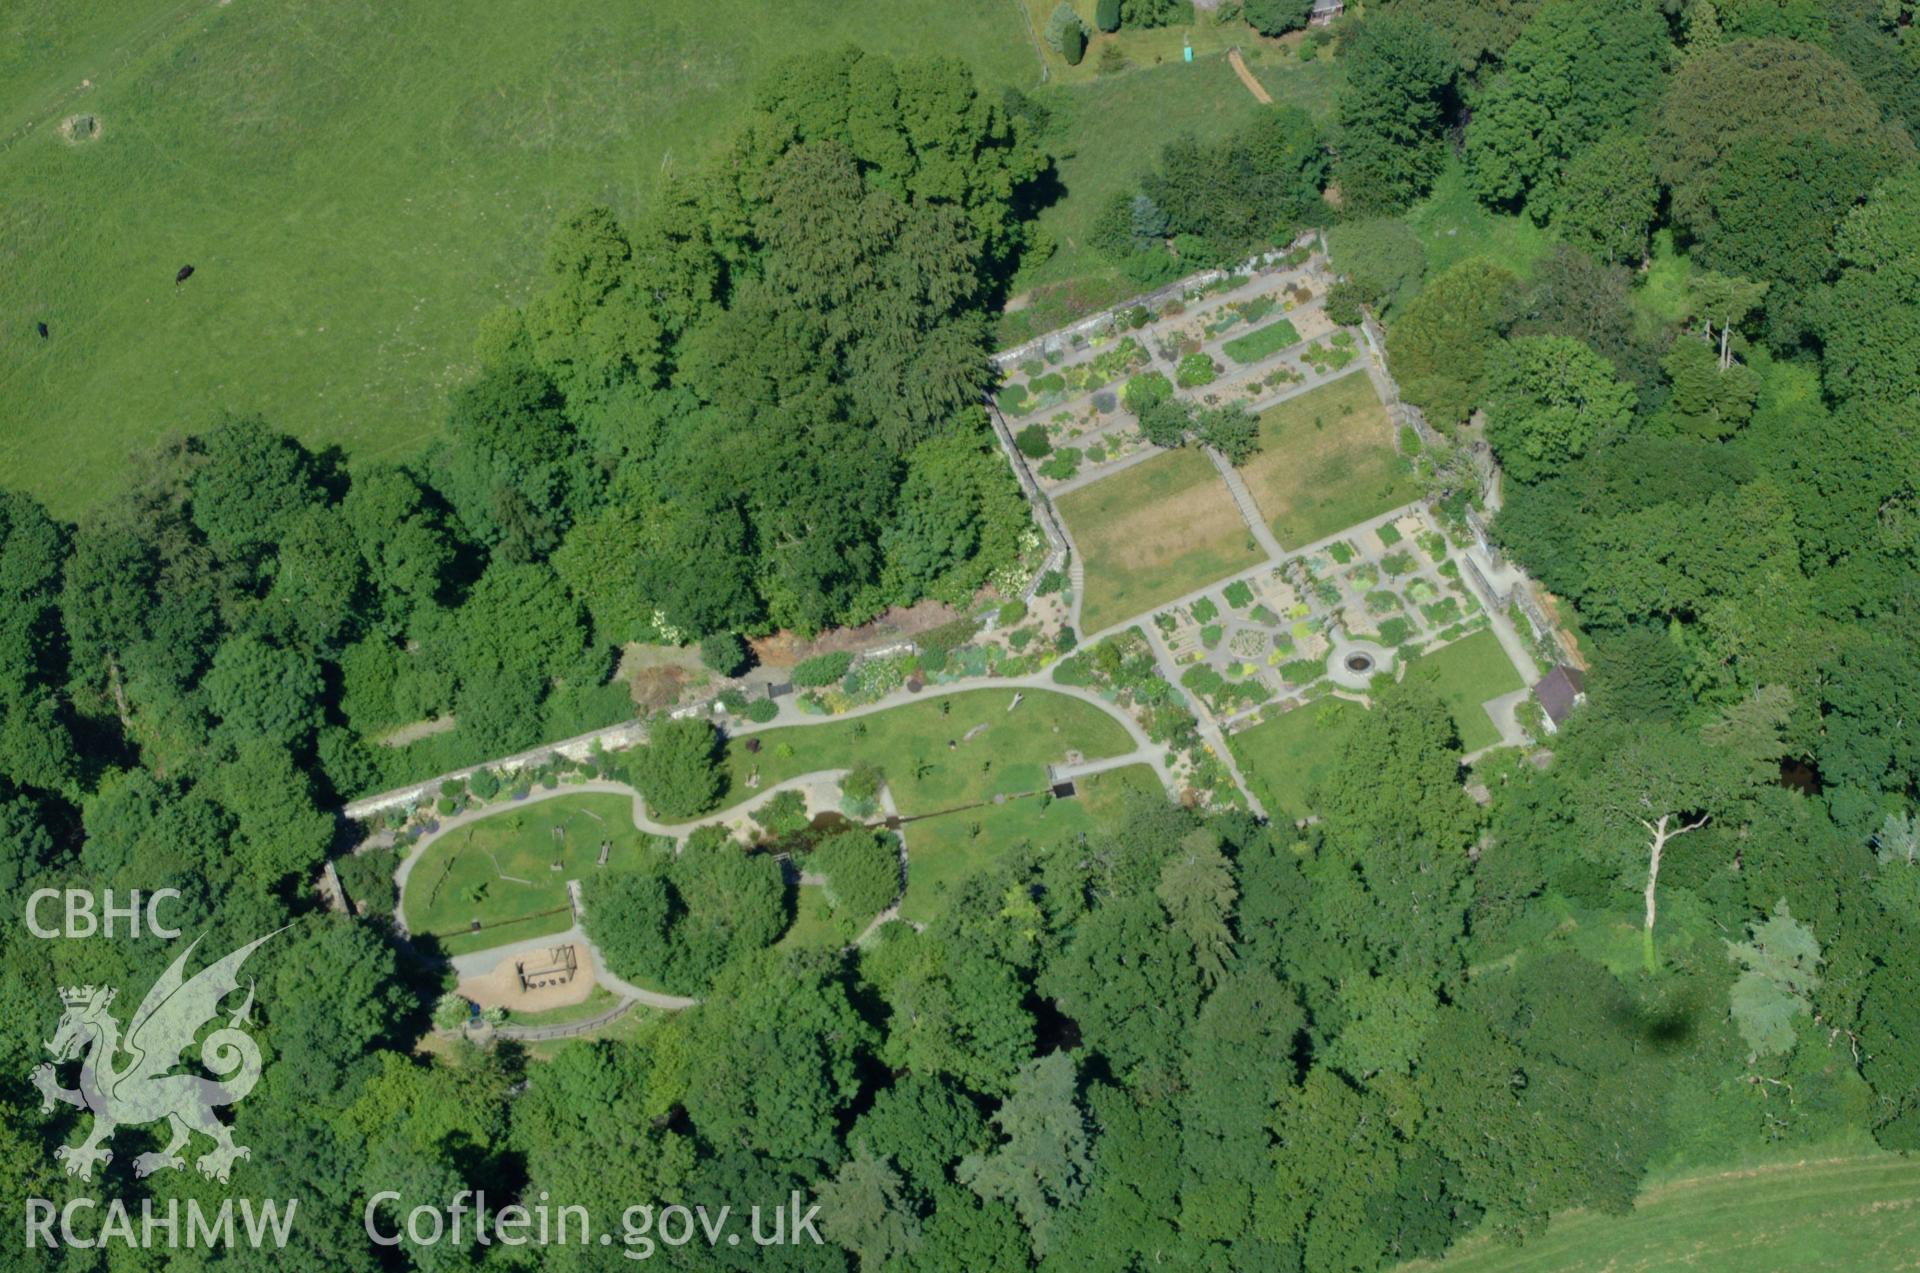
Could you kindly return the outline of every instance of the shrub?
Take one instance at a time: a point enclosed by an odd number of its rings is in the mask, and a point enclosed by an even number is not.
[[[711,724],[703,720],[690,718],[660,722],[650,728],[648,742],[636,750],[631,767],[635,784],[656,814],[669,820],[683,820],[697,816],[710,808],[721,792],[724,777],[717,764],[718,734]]]
[[[1251,585],[1246,580],[1237,580],[1225,587],[1222,594],[1229,605],[1236,609],[1243,609],[1252,604],[1253,596]]]
[[[1255,30],[1266,36],[1279,36],[1306,26],[1313,7],[1313,0],[1245,0],[1243,11],[1246,19]]]
[[[501,788],[501,781],[497,773],[490,769],[482,769],[475,772],[469,779],[469,786],[474,795],[482,800],[490,800],[498,794]]]
[[[1059,570],[1050,570],[1043,575],[1037,584],[1035,590],[1035,595],[1040,596],[1049,595],[1060,592],[1064,589],[1068,581],[1065,573]]]
[[[852,664],[852,654],[845,652],[833,652],[813,656],[803,660],[794,667],[791,674],[792,684],[803,687],[822,687],[836,683],[844,677]]]
[[[885,781],[884,772],[877,766],[869,762],[863,762],[852,767],[841,783],[843,793],[857,800],[868,801],[876,799]]]
[[[1056,481],[1062,481],[1070,479],[1077,473],[1083,454],[1079,448],[1071,447],[1062,447],[1040,465],[1038,471],[1040,475]]]
[[[350,902],[362,907],[370,914],[391,914],[397,904],[397,891],[392,878],[396,860],[392,853],[376,849],[339,858],[334,865]]]
[[[1412,628],[1410,621],[1403,617],[1395,617],[1381,621],[1379,628],[1379,635],[1382,643],[1396,647],[1406,643],[1411,636]]]
[[[1369,299],[1361,288],[1350,280],[1343,279],[1332,286],[1327,293],[1324,310],[1329,320],[1343,327],[1356,326],[1364,320],[1363,307]]]
[[[978,633],[979,621],[971,617],[964,617],[927,630],[916,637],[915,641],[923,656],[947,653],[970,641]]]
[[[1028,609],[1024,601],[1014,599],[1003,604],[999,609],[997,616],[997,622],[999,626],[1006,627],[1019,623],[1027,616]]]
[[[1056,635],[1054,647],[1057,652],[1064,655],[1073,650],[1077,643],[1077,635],[1071,627],[1063,627]]]
[[[1088,31],[1084,24],[1077,20],[1063,31],[1061,54],[1069,66],[1077,66],[1083,60],[1088,42]]]
[[[1190,608],[1191,615],[1195,622],[1205,624],[1219,616],[1219,609],[1215,602],[1209,597],[1203,596],[1194,602]]]
[[[699,645],[702,662],[716,674],[728,677],[735,676],[745,668],[747,661],[746,647],[738,635],[731,632],[714,632],[702,638]]]
[[[1049,47],[1064,57],[1068,56],[1070,33],[1077,34],[1079,45],[1077,54],[1067,59],[1075,64],[1084,53],[1086,38],[1086,27],[1068,0],[1062,0],[1051,15],[1044,30],[1044,37]]]
[[[753,815],[753,820],[771,835],[777,837],[789,835],[804,829],[808,824],[805,799],[798,791],[789,789],[779,792],[765,803]]]
[[[453,993],[448,993],[441,996],[434,1006],[432,1017],[436,1028],[445,1031],[459,1030],[471,1016],[471,1006],[467,1000]]]
[[[1376,532],[1383,545],[1390,546],[1401,541],[1403,534],[1391,523],[1387,523],[1380,526]]]
[[[1212,383],[1217,375],[1216,368],[1210,357],[1200,351],[1183,357],[1178,364],[1176,377],[1179,385],[1183,387],[1198,387]]]
[[[1135,376],[1129,380],[1122,394],[1128,408],[1136,413],[1170,399],[1173,392],[1173,385],[1162,372],[1152,371]]]
[[[1405,574],[1413,568],[1414,562],[1411,554],[1403,550],[1383,557],[1379,563],[1383,572],[1390,577],[1396,577]]]
[[[763,724],[771,721],[778,715],[778,705],[773,699],[763,697],[751,701],[744,712],[749,721]]]
[[[810,864],[815,872],[827,877],[826,889],[836,910],[851,916],[862,917],[873,915],[892,903],[900,891],[900,869],[898,852],[888,837],[862,829],[847,831],[825,840],[814,850]]]
[[[1025,386],[1017,384],[1010,384],[1001,389],[996,399],[1000,408],[1005,414],[1016,417],[1026,414],[1034,406],[1028,401],[1029,395]]]
[[[748,700],[744,692],[736,688],[729,688],[718,695],[716,700],[722,710],[731,715],[740,715],[747,709]]]
[[[1040,459],[1049,454],[1053,448],[1046,428],[1037,422],[1023,427],[1015,436],[1016,447],[1023,455],[1031,459]]]
[[[1121,0],[1098,0],[1095,11],[1095,23],[1099,30],[1106,33],[1111,33],[1118,30],[1121,24]]]

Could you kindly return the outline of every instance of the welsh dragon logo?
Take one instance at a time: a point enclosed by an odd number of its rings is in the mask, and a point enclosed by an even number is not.
[[[56,1060],[36,1066],[30,1077],[43,1096],[43,1111],[52,1111],[56,1100],[93,1113],[92,1132],[78,1146],[63,1146],[55,1152],[68,1174],[91,1180],[93,1168],[113,1158],[107,1144],[118,1127],[168,1120],[173,1135],[162,1151],[140,1154],[133,1163],[137,1177],[185,1165],[180,1153],[196,1130],[213,1139],[215,1147],[194,1162],[203,1175],[226,1182],[235,1160],[250,1157],[249,1148],[234,1144],[230,1130],[214,1116],[214,1107],[237,1103],[255,1087],[262,1065],[258,1045],[239,1027],[250,1019],[253,989],[224,1026],[213,1031],[199,1044],[199,1060],[215,1077],[172,1073],[205,1025],[219,1015],[220,1000],[239,987],[238,971],[250,954],[274,934],[267,934],[186,979],[183,970],[199,938],[188,945],[150,989],[131,1020],[124,1039],[110,1009],[118,991],[110,987],[62,988],[64,1011],[53,1039],[45,1045]],[[78,1088],[59,1088],[54,1067],[81,1058]]]

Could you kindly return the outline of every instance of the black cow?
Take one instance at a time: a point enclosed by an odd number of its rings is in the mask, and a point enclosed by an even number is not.
[[[180,267],[176,274],[174,282],[177,286],[193,275],[194,271],[194,266],[189,263]]]
[[[36,327],[38,334],[43,340],[48,339],[50,335],[48,325],[43,321],[36,322]]]

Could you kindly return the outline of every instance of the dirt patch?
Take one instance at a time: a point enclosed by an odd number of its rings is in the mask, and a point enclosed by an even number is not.
[[[631,697],[637,707],[648,710],[665,710],[678,704],[686,690],[701,678],[702,671],[696,650],[668,646],[633,643],[624,647],[616,677],[628,684]]]
[[[78,145],[96,141],[102,136],[103,127],[99,116],[89,113],[70,115],[61,121],[58,127],[59,134],[66,143]]]
[[[578,945],[557,945],[552,950],[544,949],[504,958],[490,972],[460,981],[456,993],[483,1008],[502,1007],[512,1012],[537,1012],[575,1005],[586,1001],[595,986],[594,972],[586,951]],[[572,949],[576,970],[570,979],[563,982],[551,976],[540,989],[523,989],[516,965],[525,963],[530,969],[551,967],[559,963],[558,952]]]
[[[806,658],[825,653],[844,652],[855,653],[904,639],[962,617],[961,612],[942,602],[925,600],[908,607],[893,607],[869,623],[853,627],[830,629],[809,641],[790,631],[783,631],[748,641],[756,658],[763,666],[775,668],[790,667]]]

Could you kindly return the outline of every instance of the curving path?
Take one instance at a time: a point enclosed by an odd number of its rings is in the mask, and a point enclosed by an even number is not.
[[[824,780],[838,780],[849,770],[831,767],[797,775],[703,818],[684,823],[662,823],[649,816],[641,792],[626,782],[594,777],[537,789],[521,799],[480,805],[441,818],[435,828],[418,839],[393,873],[400,902],[393,915],[397,928],[407,935],[404,905],[406,883],[426,852],[442,838],[473,823],[537,803],[585,794],[623,795],[630,800],[633,825],[643,833],[679,840],[692,829],[720,818],[747,816],[783,791],[809,789]],[[617,1018],[636,1003],[668,1012],[694,1006],[699,1000],[638,987],[613,974],[600,950],[578,921],[563,932],[524,939],[451,957],[447,963],[461,978],[485,974],[505,959],[573,942],[589,953],[597,982],[620,996],[622,1001],[597,1018],[545,1027],[498,1027],[502,1036],[531,1041],[579,1035]],[[1048,669],[1016,678],[996,678],[979,685],[956,686],[945,692],[961,693],[992,689],[1055,693],[1094,705],[1122,725],[1136,746],[1119,755],[1057,768],[1078,778],[1143,762],[1151,766],[1169,795],[1178,791],[1163,749],[1152,742],[1131,715],[1087,688],[1054,684]],[[871,703],[832,716],[792,713],[797,719],[746,725],[729,735],[739,736],[785,726],[829,723],[888,710],[927,698],[929,689],[916,693],[901,688]],[[899,898],[864,928],[852,945],[864,945],[883,924],[899,917]],[[899,815],[890,789],[881,789],[881,808],[890,816]],[[367,840],[357,852],[393,842],[389,832]],[[903,881],[909,863],[903,834],[901,861]]]

